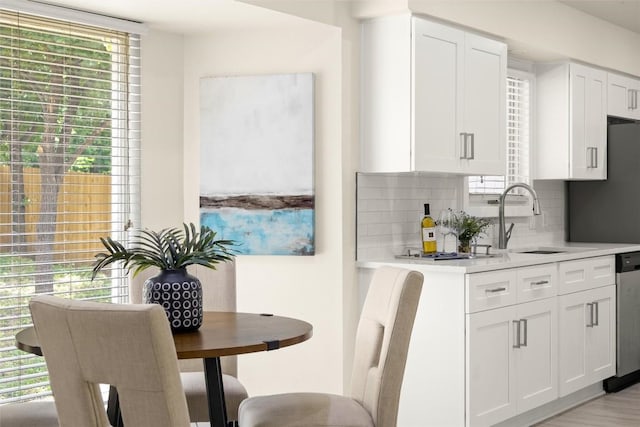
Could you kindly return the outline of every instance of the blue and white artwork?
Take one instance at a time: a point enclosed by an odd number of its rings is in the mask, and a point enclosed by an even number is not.
[[[315,254],[314,225],[315,209],[313,154],[313,75],[309,73],[295,74],[202,78],[200,84],[201,152],[200,159],[200,222],[218,232],[220,238],[238,241],[240,254],[267,255],[311,255]]]

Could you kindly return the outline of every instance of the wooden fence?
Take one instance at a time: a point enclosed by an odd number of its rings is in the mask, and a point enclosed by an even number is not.
[[[76,261],[92,259],[94,254],[103,249],[99,239],[109,234],[111,225],[111,177],[107,175],[68,172],[58,194],[55,254],[58,261]],[[25,218],[27,242],[31,244],[23,253],[35,250],[33,245],[36,241],[36,225],[40,211],[40,174],[38,168],[24,168],[24,181],[26,197],[26,213]],[[12,221],[11,174],[8,166],[0,166],[0,243],[2,252],[11,252],[12,234]]]

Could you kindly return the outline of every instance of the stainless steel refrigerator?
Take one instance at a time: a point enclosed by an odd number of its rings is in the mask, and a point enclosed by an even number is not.
[[[568,187],[568,241],[581,242],[640,243],[640,122],[624,121],[610,118],[608,126],[607,157],[607,181],[570,181]]]

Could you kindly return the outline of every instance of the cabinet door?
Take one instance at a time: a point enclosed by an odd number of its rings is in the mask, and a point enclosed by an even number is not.
[[[589,384],[586,354],[587,326],[588,322],[586,304],[586,291],[559,296],[559,396],[565,396],[584,387]]]
[[[522,413],[558,398],[558,379],[557,375],[558,367],[557,344],[557,301],[555,297],[517,305],[517,318],[519,322],[521,340],[521,344],[514,349],[516,372],[516,400],[517,412]]]
[[[570,118],[571,122],[570,131],[570,179],[606,179],[606,116],[607,112],[606,83],[606,72],[573,63],[570,66]]]
[[[615,286],[607,286],[586,291],[560,296],[559,301],[559,395],[564,396],[615,374]]]
[[[466,134],[460,141],[462,167],[465,173],[484,175],[504,175],[506,171],[506,92],[507,48],[504,43],[488,39],[471,34],[466,34],[465,43],[464,92],[464,111],[462,132]]]
[[[461,125],[463,88],[462,69],[464,58],[464,32],[436,23],[414,18],[414,41],[412,85],[413,89],[412,104],[412,122],[413,126],[412,143],[413,166],[415,171],[460,172],[460,142],[462,138],[459,134]]]
[[[511,306],[467,315],[466,354],[467,367],[466,372],[466,420],[467,426],[486,426],[491,425],[516,415],[515,384],[513,346],[515,342],[514,338],[517,328],[515,307]]]
[[[587,367],[590,378],[590,383],[594,383],[616,374],[615,339],[615,286],[608,286],[592,290],[588,299],[587,305],[589,320],[594,324],[587,328]]]
[[[607,109],[608,115],[636,120],[640,119],[640,108],[639,104],[640,90],[640,80],[612,73],[608,73],[607,78]]]

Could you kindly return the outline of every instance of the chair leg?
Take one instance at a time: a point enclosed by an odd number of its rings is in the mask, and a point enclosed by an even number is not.
[[[122,415],[120,409],[118,397],[116,388],[110,385],[109,393],[107,410],[107,414],[110,424],[115,427],[124,427],[122,419]]]

